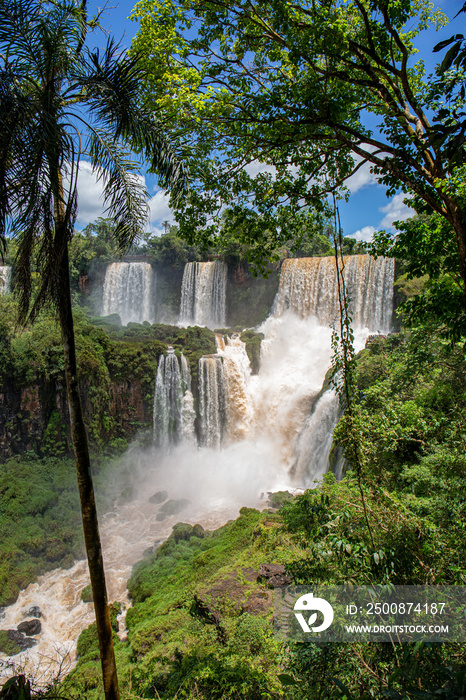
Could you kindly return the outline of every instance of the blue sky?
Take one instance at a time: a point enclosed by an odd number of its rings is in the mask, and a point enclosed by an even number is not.
[[[380,228],[391,229],[393,221],[405,218],[413,214],[403,202],[404,196],[400,193],[389,199],[385,196],[385,189],[376,183],[367,166],[360,169],[350,182],[351,195],[348,202],[342,202],[340,208],[341,221],[345,235],[351,235],[367,241],[374,231]],[[432,30],[424,33],[417,40],[418,58],[422,58],[426,65],[427,74],[432,71],[439,55],[431,53],[435,44],[457,32],[464,33],[466,29],[466,15],[462,14],[454,20],[452,19],[462,6],[464,0],[444,0],[438,6],[452,21],[444,28],[436,32]],[[79,186],[79,212],[78,225],[83,226],[103,214],[100,196],[102,189],[101,184],[96,184],[89,165],[82,163]],[[132,2],[123,2],[119,5],[109,6],[102,17],[101,24],[124,46],[128,47],[138,28],[138,24],[128,19],[134,5]],[[146,181],[150,194],[151,226],[155,232],[163,232],[162,221],[173,220],[165,194],[157,188],[155,178],[147,174]],[[90,14],[96,11],[100,4],[93,1],[88,4]],[[96,42],[105,44],[105,37],[98,31],[95,35]]]

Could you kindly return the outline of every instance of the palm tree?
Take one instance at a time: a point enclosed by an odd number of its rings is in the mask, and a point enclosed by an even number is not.
[[[122,251],[131,244],[147,221],[147,193],[138,172],[137,152],[149,159],[151,170],[158,173],[162,185],[170,189],[176,200],[186,191],[186,177],[183,167],[165,139],[157,122],[137,101],[137,89],[141,74],[138,58],[128,56],[110,39],[105,49],[92,51],[86,45],[87,36],[93,25],[87,18],[85,0],[17,0],[0,0],[0,242],[4,248],[10,232],[18,238],[18,249],[15,267],[15,289],[18,296],[21,321],[32,320],[44,304],[51,304],[57,311],[62,337],[72,440],[75,454],[85,542],[93,594],[102,667],[105,699],[116,700],[119,696],[100,540],[92,479],[87,435],[81,405],[77,371],[69,274],[68,245],[73,233],[77,209],[77,178],[80,159],[84,156],[91,162],[98,177],[103,179],[107,211],[116,221],[115,235]],[[33,294],[31,275],[33,265],[40,272],[38,293]]]

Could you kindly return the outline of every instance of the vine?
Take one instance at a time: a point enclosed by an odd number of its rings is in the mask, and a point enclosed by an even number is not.
[[[347,291],[344,275],[345,263],[342,250],[343,239],[339,211],[333,195],[334,225],[334,251],[337,280],[337,289],[340,315],[339,326],[339,334],[334,326],[332,333],[332,383],[337,393],[346,417],[346,426],[344,448],[346,457],[354,469],[360,494],[365,520],[373,549],[375,547],[374,538],[368,515],[367,507],[363,487],[363,470],[364,458],[360,437],[361,433],[360,416],[356,399],[357,387],[357,381],[354,345],[354,335],[352,327],[352,319],[349,306],[351,301]]]

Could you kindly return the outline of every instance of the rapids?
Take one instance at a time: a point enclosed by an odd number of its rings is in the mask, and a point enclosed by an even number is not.
[[[176,521],[199,523],[210,530],[237,516],[241,506],[264,507],[263,493],[280,489],[303,489],[313,485],[327,470],[333,430],[339,414],[338,400],[332,389],[322,392],[323,382],[331,363],[331,324],[337,317],[336,279],[334,258],[285,260],[272,314],[257,330],[263,333],[260,372],[252,376],[246,347],[238,335],[217,335],[217,353],[200,358],[198,373],[199,408],[196,415],[189,366],[185,358],[171,351],[160,357],[154,389],[154,445],[148,449],[130,448],[121,459],[133,477],[134,500],[119,504],[117,493],[114,510],[101,516],[101,533],[110,599],[128,606],[126,583],[132,567],[146,549],[166,539]],[[77,561],[71,569],[49,572],[21,592],[16,603],[5,610],[0,625],[2,629],[16,628],[33,605],[41,608],[42,633],[36,646],[12,658],[0,657],[4,677],[22,669],[42,682],[68,670],[75,661],[77,636],[93,619],[92,605],[81,601],[81,590],[88,584],[87,563]],[[356,351],[364,347],[368,333],[389,330],[392,312],[394,264],[389,260],[357,256],[345,260],[345,280],[352,299]],[[183,280],[181,316],[191,321],[211,323],[225,318],[226,265],[216,263],[188,263]],[[104,291],[104,313],[120,312],[124,322],[134,311],[124,312],[115,300],[124,276],[130,276],[130,269],[118,267],[134,263],[115,263],[107,273]],[[185,498],[190,503],[179,514],[157,521],[160,506],[150,502],[150,495],[165,489],[171,499]],[[139,288],[144,299],[149,298],[149,286]],[[139,298],[137,310],[150,308]],[[121,623],[124,635],[124,614]]]

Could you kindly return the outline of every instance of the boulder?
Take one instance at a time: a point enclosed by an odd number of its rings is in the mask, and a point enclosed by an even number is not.
[[[187,507],[190,501],[186,499],[179,499],[175,500],[171,499],[164,503],[161,507],[158,515],[163,515],[166,517],[177,514]]]
[[[35,605],[30,608],[27,612],[25,616],[26,617],[34,618],[38,618],[42,617],[42,612],[39,606]]]
[[[17,626],[17,630],[27,636],[33,636],[41,633],[41,623],[39,619],[30,619],[32,620],[27,620],[21,623]]]
[[[164,502],[168,499],[168,493],[165,491],[158,491],[149,498],[149,502],[155,504],[160,504]]]
[[[17,654],[36,645],[38,640],[30,637],[27,637],[21,632],[17,630],[13,630],[0,630],[0,651],[8,656],[12,656]]]
[[[285,566],[278,564],[272,564],[264,563],[260,565],[257,580],[259,582],[264,583],[270,588],[275,588],[292,584],[292,578],[285,571]]]

